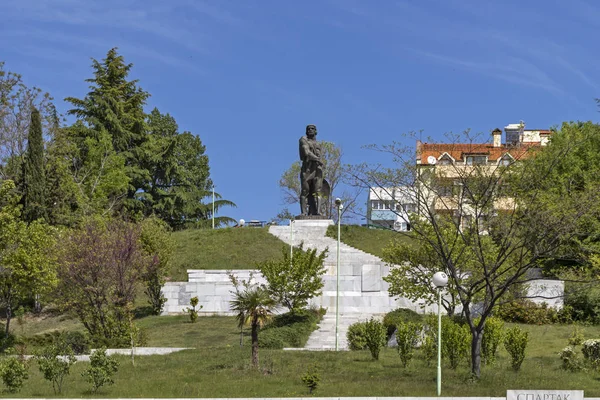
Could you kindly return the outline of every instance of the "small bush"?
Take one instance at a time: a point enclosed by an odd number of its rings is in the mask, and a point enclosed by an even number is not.
[[[425,336],[422,344],[420,348],[423,358],[426,362],[429,367],[437,355],[437,332],[428,331],[430,332]]]
[[[69,331],[64,334],[64,338],[66,345],[70,347],[76,355],[86,354],[89,353],[90,347],[89,339],[83,332],[77,331]]]
[[[513,370],[517,371],[520,369],[521,365],[524,360],[526,347],[529,339],[528,336],[528,332],[522,330],[518,327],[514,327],[507,330],[504,339],[504,344],[505,348],[511,357],[511,365]]]
[[[366,329],[366,322],[358,322],[351,325],[350,326],[347,332],[347,339],[350,350],[363,350],[367,348]]]
[[[85,354],[89,353],[90,345],[89,337],[84,333],[79,331],[53,331],[40,334],[34,335],[26,339],[26,344],[36,348],[42,348],[50,346],[57,343],[63,343],[72,349],[74,354]]]
[[[3,332],[4,330],[4,325],[0,324],[0,354],[4,353],[9,349],[13,348],[16,342],[17,341],[15,336],[11,333],[8,334],[8,336],[4,336]]]
[[[554,308],[550,307],[545,303],[539,305],[529,300],[520,300],[503,304],[497,308],[495,315],[505,321],[510,322],[541,325],[559,322],[558,312]]]
[[[101,386],[114,384],[113,375],[118,371],[119,363],[114,357],[108,356],[107,357],[105,348],[94,351],[90,356],[90,366],[81,374],[92,386],[92,390],[95,394]]]
[[[442,324],[442,350],[449,361],[451,369],[457,369],[461,359],[466,359],[469,353],[470,342],[471,338],[470,332],[468,326],[464,325],[460,325],[448,319],[448,322]]]
[[[569,345],[573,346],[577,346],[581,345],[584,341],[585,338],[581,329],[578,325],[575,325],[572,332],[571,336],[568,341]]]
[[[69,375],[71,366],[76,362],[72,349],[64,341],[58,341],[51,345],[44,347],[35,358],[38,364],[39,369],[45,379],[51,382],[55,394],[61,394],[65,376]]]
[[[497,350],[503,339],[504,331],[504,323],[501,319],[493,317],[488,317],[485,323],[481,347],[481,356],[486,364],[491,365],[495,363]]]
[[[321,310],[314,309],[286,313],[275,316],[270,323],[261,329],[259,337],[259,347],[264,348],[277,349],[281,349],[285,347],[303,347],[306,343],[310,335],[316,328],[323,315]]]
[[[10,393],[16,393],[23,387],[25,380],[29,378],[28,371],[29,365],[26,361],[16,357],[5,357],[0,363],[0,377],[6,389],[5,390]]]
[[[371,319],[365,323],[365,334],[366,344],[371,354],[373,359],[378,360],[380,351],[382,347],[386,346],[386,330],[381,322],[372,317]]]
[[[577,355],[576,351],[570,346],[566,346],[559,354],[562,362],[561,367],[563,369],[572,372],[576,372],[582,370],[583,366]]]
[[[565,308],[570,311],[570,316],[572,320],[596,324],[600,323],[600,288],[596,286],[585,286],[568,283],[565,289]]]
[[[305,374],[301,378],[303,382],[309,389],[309,395],[317,388],[320,381],[320,377],[316,365],[311,365],[313,366],[309,366]]]
[[[198,317],[198,310],[203,308],[202,307],[204,306],[202,306],[197,310],[196,311],[196,306],[198,306],[199,301],[198,297],[192,297],[190,300],[190,305],[193,307],[189,308],[190,307],[186,308],[186,310],[189,314],[190,320],[190,322],[194,323],[197,321]]]
[[[388,341],[396,329],[396,327],[402,323],[407,322],[421,323],[424,317],[412,310],[403,308],[399,308],[386,314],[383,319],[383,325],[386,327]]]
[[[582,344],[582,352],[586,361],[594,368],[600,369],[600,339],[587,339]]]
[[[398,346],[397,349],[404,368],[408,366],[413,356],[415,347],[417,346],[422,329],[423,329],[421,325],[413,322],[406,322],[398,325],[396,331],[396,338]]]

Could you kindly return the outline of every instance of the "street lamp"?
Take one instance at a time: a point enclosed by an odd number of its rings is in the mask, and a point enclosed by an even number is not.
[[[441,394],[441,292],[442,288],[446,287],[448,282],[448,276],[443,272],[437,272],[433,275],[432,280],[434,285],[438,290],[438,354],[437,377],[437,395],[440,396]]]
[[[212,229],[216,228],[215,227],[215,216],[214,218],[215,212],[215,187],[213,184],[212,191],[212,211],[211,215],[212,219]]]
[[[337,226],[338,224],[337,237],[337,252],[336,275],[336,313],[335,336],[335,350],[338,351],[338,339],[339,334],[338,330],[339,318],[339,281],[340,259],[340,233],[341,215],[341,211],[343,207],[342,201],[340,198],[336,198],[335,203],[337,207],[338,215]]]
[[[290,263],[292,266],[293,254],[293,247],[294,233],[293,229],[294,223],[294,218],[290,219]]]

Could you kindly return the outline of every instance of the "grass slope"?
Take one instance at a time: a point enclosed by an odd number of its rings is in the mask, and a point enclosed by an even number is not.
[[[410,240],[407,236],[391,230],[379,229],[372,229],[365,227],[354,225],[342,225],[340,231],[340,239],[343,243],[363,251],[379,257],[383,256],[383,250],[391,241],[396,240],[405,241]],[[327,236],[337,240],[337,225],[332,225],[328,227],[326,235]]]
[[[170,278],[175,281],[187,281],[187,269],[254,269],[257,263],[281,256],[281,250],[285,243],[268,233],[268,228],[252,228],[248,227],[240,229],[233,228],[215,229],[193,229],[174,232],[173,237],[176,244],[174,252]]]
[[[251,369],[249,337],[245,335],[243,348],[239,346],[239,334],[234,317],[203,317],[195,324],[188,323],[185,316],[164,317],[148,317],[138,321],[149,333],[149,346],[187,346],[195,349],[164,356],[137,357],[134,368],[127,357],[120,357],[121,367],[115,378],[115,386],[102,389],[97,395],[92,395],[80,374],[88,364],[83,362],[77,363],[66,379],[63,392],[59,397],[126,397],[169,398],[220,397],[225,398],[248,397],[287,397],[308,396],[308,391],[301,380],[309,365],[316,365],[322,381],[314,395],[322,397],[362,396],[435,396],[436,363],[428,366],[417,351],[410,367],[404,370],[395,349],[384,349],[379,361],[372,361],[368,351],[348,352],[296,352],[260,349],[261,369]],[[523,388],[532,389],[584,389],[586,397],[600,397],[599,373],[568,373],[559,369],[560,361],[557,352],[565,346],[572,331],[572,326],[550,325],[545,326],[519,325],[530,332],[530,342],[521,372],[511,371],[508,353],[501,347],[497,365],[483,367],[481,381],[471,381],[466,361],[454,372],[443,362],[443,396],[504,396],[507,389]],[[42,379],[36,363],[32,361],[29,379],[21,392],[13,395],[2,393],[1,397],[54,397],[50,383]],[[585,327],[584,332],[586,338],[597,337],[597,327]]]

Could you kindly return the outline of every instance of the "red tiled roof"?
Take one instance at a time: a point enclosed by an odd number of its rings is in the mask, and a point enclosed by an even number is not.
[[[417,142],[417,158],[420,164],[428,165],[427,157],[433,156],[437,159],[446,152],[456,161],[464,161],[464,156],[469,154],[480,155],[486,155],[489,161],[496,161],[508,153],[516,160],[527,158],[531,153],[531,149],[541,147],[540,142],[524,142],[517,146],[512,146],[502,145],[498,147],[494,147],[492,143],[478,144],[451,144],[429,143],[421,143]],[[541,135],[547,131],[540,131]]]

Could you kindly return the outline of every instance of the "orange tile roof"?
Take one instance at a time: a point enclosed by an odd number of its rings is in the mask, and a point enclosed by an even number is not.
[[[423,143],[417,142],[417,162],[423,165],[428,165],[427,157],[433,156],[437,159],[446,152],[456,161],[464,161],[464,156],[472,154],[475,155],[486,155],[489,161],[496,161],[508,153],[516,160],[527,158],[532,153],[530,150],[541,147],[540,142],[525,142],[517,146],[509,145],[502,145],[498,147],[494,147],[492,143],[476,144],[452,144],[430,143]]]

